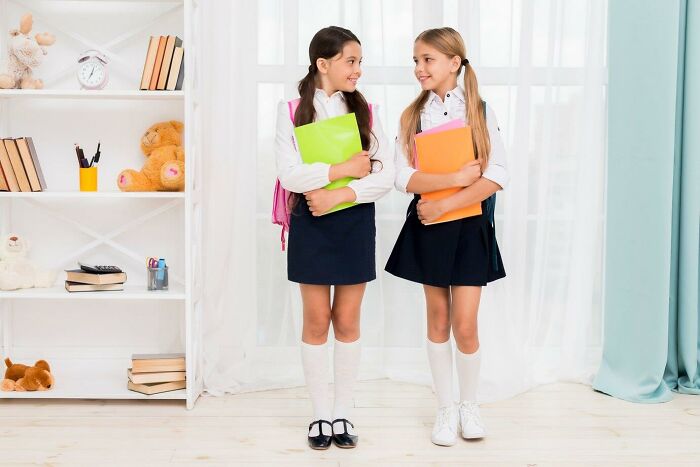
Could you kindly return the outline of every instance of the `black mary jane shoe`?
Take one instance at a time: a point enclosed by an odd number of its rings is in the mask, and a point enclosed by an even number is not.
[[[333,441],[337,447],[349,449],[350,448],[356,448],[358,440],[358,436],[349,434],[348,429],[349,424],[354,430],[354,425],[346,419],[337,419],[332,422],[333,434]],[[336,432],[334,427],[335,427],[336,422],[342,422],[343,424],[344,431],[339,433]]]
[[[329,421],[325,420],[319,420],[312,422],[309,426],[309,433],[310,433],[314,425],[319,424],[319,434],[315,436],[307,436],[309,447],[316,450],[325,450],[329,448],[332,440],[332,436],[323,434],[322,428],[322,424],[326,424],[329,425],[332,434],[332,425]]]

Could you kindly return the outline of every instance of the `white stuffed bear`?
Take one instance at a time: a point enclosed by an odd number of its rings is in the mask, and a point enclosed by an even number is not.
[[[57,275],[57,271],[42,270],[38,268],[26,257],[29,249],[28,243],[25,239],[21,238],[16,235],[11,234],[3,237],[0,246],[0,290],[12,290],[36,287],[51,287],[55,283]]]
[[[10,31],[10,37],[7,51],[9,59],[6,73],[0,73],[0,89],[20,88],[25,89],[43,89],[43,80],[33,78],[32,73],[34,68],[38,67],[47,53],[47,47],[54,44],[56,38],[50,33],[38,33],[33,38],[30,34],[33,24],[32,14],[26,14],[21,18],[19,30],[15,29]]]

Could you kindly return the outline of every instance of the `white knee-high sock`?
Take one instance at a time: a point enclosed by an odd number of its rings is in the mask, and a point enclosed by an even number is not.
[[[330,407],[328,385],[329,374],[328,361],[328,353],[326,344],[315,345],[302,342],[301,347],[302,363],[307,387],[313,408],[313,419],[317,420],[321,419],[330,421]],[[314,425],[314,432],[318,428]]]
[[[439,408],[449,406],[453,403],[453,366],[452,347],[449,339],[443,343],[436,343],[427,339],[427,350],[429,362],[436,394]]]
[[[480,349],[471,354],[465,354],[457,349],[457,370],[460,388],[460,397],[462,401],[476,402],[476,397],[479,379],[481,356]]]
[[[336,339],[334,345],[334,374],[335,396],[333,414],[333,420],[338,419],[349,419],[351,409],[354,405],[353,396],[354,387],[357,379],[358,372],[361,354],[361,347],[359,339],[353,342],[347,343],[341,342]]]

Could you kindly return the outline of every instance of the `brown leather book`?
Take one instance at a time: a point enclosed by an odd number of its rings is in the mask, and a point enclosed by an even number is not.
[[[156,55],[156,59],[153,70],[148,90],[156,90],[160,71],[162,64],[167,40],[167,36],[160,36],[159,43]]]
[[[19,192],[20,190],[18,182],[13,170],[9,155],[6,149],[4,144],[4,140],[0,140],[0,168],[3,173],[8,186],[9,191],[14,192]]]
[[[3,140],[6,149],[10,159],[10,161],[19,185],[20,191],[25,192],[32,192],[31,186],[23,165],[20,154],[14,139],[8,139]]]
[[[15,140],[31,187],[31,191],[36,192],[42,191],[42,189],[30,150],[25,138],[19,138]]]

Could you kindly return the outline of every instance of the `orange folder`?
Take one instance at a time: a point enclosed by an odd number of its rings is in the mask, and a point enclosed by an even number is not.
[[[416,134],[416,145],[418,164],[422,172],[429,173],[448,173],[456,171],[469,162],[475,160],[470,126],[459,128],[424,135]],[[471,205],[449,212],[428,225],[452,221],[482,214],[481,203]],[[438,200],[446,198],[460,191],[462,187],[456,187],[422,194],[420,198],[428,200]]]

